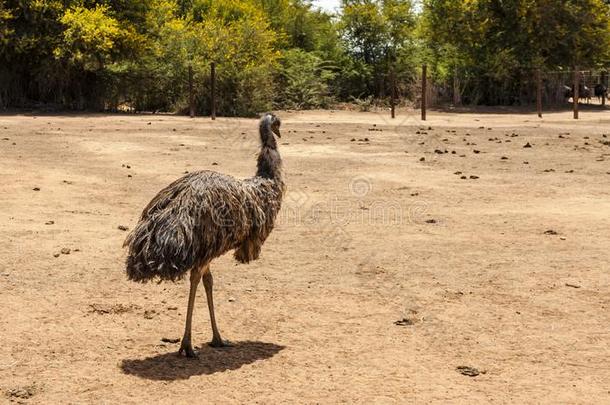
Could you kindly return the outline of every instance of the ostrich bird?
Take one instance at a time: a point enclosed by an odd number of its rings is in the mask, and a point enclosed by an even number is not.
[[[600,83],[601,84],[597,84],[594,88],[594,93],[597,98],[601,102],[603,98],[607,98],[608,94],[608,90],[606,86]]]
[[[228,345],[222,339],[216,324],[213,300],[213,280],[209,262],[234,248],[234,258],[239,262],[247,263],[258,258],[261,248],[274,226],[274,222],[280,207],[285,188],[282,176],[282,163],[274,134],[280,137],[280,119],[272,113],[264,114],[259,125],[261,145],[257,163],[257,171],[254,177],[242,180],[212,171],[200,171],[191,173],[177,180],[159,192],[145,208],[137,225],[125,240],[124,246],[128,246],[128,255],[126,261],[126,270],[129,280],[145,282],[155,279],[174,281],[183,278],[190,269],[190,289],[185,329],[179,353],[191,357],[196,357],[191,342],[191,322],[197,287],[201,278],[205,289],[213,334],[210,346],[217,347]]]
[[[579,97],[578,103],[581,99],[585,99],[588,105],[589,104],[591,100],[591,89],[585,85],[580,84],[582,85],[579,85],[579,92],[578,99]],[[575,86],[571,87],[565,85],[563,86],[564,92],[564,97],[566,101],[570,99],[570,98],[574,98],[574,90]]]

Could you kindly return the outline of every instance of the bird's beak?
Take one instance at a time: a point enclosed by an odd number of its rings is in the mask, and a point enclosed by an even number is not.
[[[281,138],[281,134],[279,128],[273,130],[274,134],[278,136],[280,138]]]

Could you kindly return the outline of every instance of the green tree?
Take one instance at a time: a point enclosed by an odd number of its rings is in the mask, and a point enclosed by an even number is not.
[[[336,74],[322,59],[311,52],[307,52],[296,48],[283,53],[279,87],[277,94],[276,101],[278,105],[285,108],[298,109],[323,108],[328,106],[332,100],[329,83],[335,78]]]
[[[593,67],[607,63],[610,46],[610,8],[601,0],[513,0],[509,1],[487,0],[425,0],[420,30],[434,74],[441,80],[450,77],[457,68],[467,78],[471,79],[470,100],[496,104],[498,98],[494,94],[516,94],[522,71],[538,67],[551,70],[570,68],[576,64],[582,67]]]
[[[117,49],[117,42],[121,41],[125,35],[116,19],[108,15],[108,7],[97,5],[94,9],[89,9],[79,6],[67,10],[60,19],[65,28],[63,32],[63,42],[54,51],[54,55],[59,58],[66,58],[73,63],[79,64],[86,70],[101,70]]]
[[[358,83],[366,83],[366,88],[359,87],[360,92],[382,97],[386,95],[388,89],[387,76],[390,69],[394,69],[403,80],[408,80],[412,76],[415,59],[415,31],[416,17],[414,13],[412,1],[408,0],[343,0],[341,23],[342,37],[348,52],[353,58],[347,71],[354,81],[353,88],[359,88]]]
[[[186,8],[184,2],[180,3],[169,0],[156,0],[157,4],[153,7],[148,19],[150,50],[132,66],[128,68],[127,72],[138,72],[130,79],[131,87],[137,87],[137,82],[147,82],[146,90],[136,94],[139,108],[165,109],[182,111],[187,109],[187,79],[189,66],[194,71],[197,95],[197,108],[201,114],[210,112],[209,87],[209,74],[211,61],[217,64],[218,112],[227,115],[250,115],[270,108],[273,97],[273,71],[277,66],[279,54],[275,48],[277,34],[271,30],[263,12],[253,2],[237,1],[218,2],[207,0],[194,0]]]

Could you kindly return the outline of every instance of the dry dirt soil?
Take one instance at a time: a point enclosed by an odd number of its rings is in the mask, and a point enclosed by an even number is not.
[[[133,228],[143,207],[160,189],[187,171],[210,169],[244,178],[254,173],[257,144],[257,120],[195,118],[152,115],[0,115],[0,402],[49,403],[482,403],[610,403],[610,112],[584,111],[576,122],[567,111],[547,114],[542,120],[531,114],[432,112],[424,124],[413,111],[401,111],[394,121],[385,113],[321,112],[284,113],[280,144],[288,190],[277,225],[257,262],[238,266],[229,254],[213,262],[217,316],[222,334],[236,346],[218,350],[207,346],[211,334],[203,287],[197,298],[193,331],[198,360],[177,357],[178,343],[164,342],[182,337],[188,290],[188,282],[138,284],[125,280],[124,227]]]

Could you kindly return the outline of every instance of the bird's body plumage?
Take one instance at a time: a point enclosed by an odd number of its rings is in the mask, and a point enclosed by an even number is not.
[[[273,228],[275,218],[280,208],[284,184],[280,181],[257,176],[243,180],[239,180],[231,176],[211,171],[197,171],[189,174],[177,180],[159,192],[143,211],[140,221],[125,242],[130,248],[127,264],[128,279],[144,282],[158,277],[163,280],[174,280],[182,278],[191,268],[207,263],[231,250],[236,249],[235,258],[244,263],[257,259],[262,245]]]

